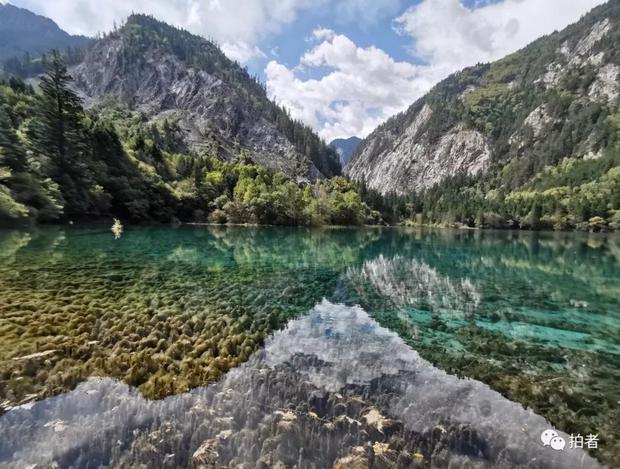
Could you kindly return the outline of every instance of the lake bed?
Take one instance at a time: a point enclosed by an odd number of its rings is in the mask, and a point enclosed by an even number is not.
[[[620,388],[620,238],[596,235],[399,229],[339,229],[163,227],[128,228],[118,240],[106,229],[45,227],[34,230],[0,230],[0,405],[0,463],[45,465],[55,460],[62,467],[129,467],[141,464],[174,467],[214,463],[221,465],[323,467],[360,461],[370,467],[401,467],[474,463],[486,467],[521,467],[536,461],[539,467],[597,467],[596,459],[610,464],[620,456],[618,427]],[[546,425],[564,435],[597,433],[599,449],[555,451],[539,442]]]

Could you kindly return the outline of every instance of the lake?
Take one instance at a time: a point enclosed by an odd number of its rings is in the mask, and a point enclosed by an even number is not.
[[[589,234],[391,229],[220,228],[221,227],[130,227],[117,239],[107,227],[42,227],[30,230],[0,229],[0,466],[13,467],[187,467],[527,467],[588,468],[620,461],[620,237]],[[542,432],[555,431],[553,446],[541,443]],[[553,449],[563,439],[565,449]]]

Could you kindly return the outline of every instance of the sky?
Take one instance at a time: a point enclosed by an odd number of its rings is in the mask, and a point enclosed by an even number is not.
[[[288,109],[292,115],[311,126],[327,141],[354,136],[365,137],[378,125],[391,116],[406,109],[440,80],[467,66],[498,59],[521,48],[541,36],[563,28],[605,0],[105,0],[9,0],[13,4],[51,18],[69,33],[90,35],[111,30],[133,12],[151,14],[164,21],[217,41],[228,56],[247,66],[249,71],[266,83],[269,96]]]

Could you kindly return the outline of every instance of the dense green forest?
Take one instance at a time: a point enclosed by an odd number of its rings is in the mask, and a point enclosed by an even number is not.
[[[430,124],[436,136],[455,122],[464,122],[466,126],[483,132],[494,145],[494,158],[488,171],[475,178],[457,174],[428,190],[411,195],[408,215],[420,223],[461,224],[469,226],[504,228],[605,230],[620,229],[620,113],[617,106],[588,100],[583,97],[594,77],[586,67],[572,73],[556,88],[541,92],[534,82],[544,62],[540,62],[540,51],[535,42],[518,56],[511,56],[490,65],[481,65],[453,75],[429,96],[435,113]],[[544,136],[538,136],[528,127],[518,130],[530,109],[542,105],[554,126],[545,129]],[[600,149],[588,158],[575,157],[586,143]],[[522,80],[527,84],[510,89],[506,81]],[[458,94],[474,84],[478,87],[460,99]],[[516,135],[521,139],[521,145],[515,145],[509,140]],[[514,75],[527,69],[528,75],[518,78]]]
[[[493,183],[493,178],[472,179],[464,177],[452,178],[413,199],[412,217],[419,223],[461,224],[474,227],[571,230],[596,231],[620,230],[620,148],[616,146],[608,151],[603,157],[595,160],[586,160],[571,158],[563,159],[558,165],[545,167],[527,183],[513,190],[505,190]],[[501,174],[496,178],[503,178],[506,174]]]
[[[48,60],[48,54],[38,55],[33,55],[27,52],[26,53],[8,58],[2,62],[1,67],[5,74],[18,78],[25,79],[45,73],[46,69],[46,64]],[[78,46],[68,46],[60,53],[65,63],[70,66],[80,63],[83,59],[91,42],[86,42]]]
[[[504,172],[472,178],[464,175],[457,175],[444,181],[428,190],[404,196],[393,194],[382,195],[357,182],[356,187],[364,202],[380,213],[384,222],[414,225],[541,230],[620,231],[620,145],[617,143],[606,151],[602,157],[595,159],[564,158],[556,165],[548,165],[534,175],[530,181],[513,189],[506,188],[503,181],[511,176],[510,167]]]
[[[55,53],[49,56],[47,72],[42,76],[37,92],[18,78],[3,79],[0,85],[0,219],[7,221],[29,220],[43,222],[109,218],[113,216],[132,222],[181,220],[198,222],[279,224],[290,225],[359,224],[379,221],[380,215],[365,204],[353,185],[344,178],[338,177],[302,186],[286,176],[249,163],[242,152],[234,162],[222,162],[215,157],[215,150],[207,148],[199,153],[189,153],[179,141],[177,123],[167,120],[157,124],[149,123],[145,117],[128,109],[110,109],[87,113],[69,85],[71,80],[61,55]]]

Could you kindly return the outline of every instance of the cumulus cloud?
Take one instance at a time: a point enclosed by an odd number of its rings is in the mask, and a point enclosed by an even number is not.
[[[419,67],[405,62],[397,62],[386,53],[375,47],[362,48],[357,46],[347,37],[326,29],[318,29],[312,35],[317,42],[300,60],[301,68],[327,67],[332,71],[319,79],[301,79],[295,75],[296,71],[274,61],[268,63],[266,70],[268,92],[288,108],[293,116],[320,130],[322,136],[328,140],[343,135],[365,135],[384,119],[407,105],[413,96],[419,95],[429,84],[415,78],[419,76]]]
[[[541,36],[563,28],[576,21],[585,13],[604,0],[525,0],[504,0],[498,3],[480,3],[478,8],[468,9],[458,0],[426,0],[416,6],[410,8],[395,20],[397,30],[416,39],[413,48],[414,54],[423,58],[432,66],[438,68],[446,74],[479,62],[489,62],[500,58],[521,48]]]
[[[342,0],[332,3],[328,0],[107,0],[103,2],[98,0],[10,0],[13,4],[30,9],[54,20],[64,29],[73,34],[93,35],[111,30],[115,23],[119,24],[133,12],[151,14],[157,18],[195,33],[218,40],[227,56],[242,62],[264,55],[259,44],[268,36],[279,32],[284,26],[292,23],[303,13],[310,10],[330,13],[344,22],[370,22],[382,17],[395,14],[402,0]]]
[[[290,110],[293,116],[315,127],[325,139],[355,135],[363,137],[390,116],[404,110],[440,80],[466,66],[498,59],[523,47],[538,37],[563,28],[604,0],[504,0],[498,3],[483,1],[468,9],[458,0],[425,0],[408,9],[394,21],[395,30],[412,38],[411,52],[423,65],[395,61],[385,52],[374,47],[359,48],[347,37],[325,29],[316,30],[314,34],[315,44],[302,58],[298,67],[289,68],[273,60],[266,67],[267,87],[270,95]],[[308,68],[328,67],[329,71],[321,79],[303,79],[298,70]]]
[[[115,23],[120,23],[133,12],[151,14],[162,20],[195,33],[218,40],[229,57],[243,62],[263,54],[260,48],[260,41],[267,36],[278,32],[284,25],[292,23],[302,11],[320,4],[327,0],[149,0],[106,0],[104,7],[100,0],[14,0],[15,4],[26,7],[51,18],[68,31],[75,34],[93,35],[98,32],[110,31]]]

